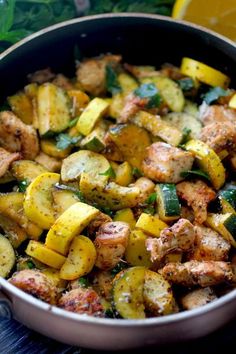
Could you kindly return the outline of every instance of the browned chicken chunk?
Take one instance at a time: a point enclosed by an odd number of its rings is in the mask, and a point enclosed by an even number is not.
[[[155,188],[155,184],[149,179],[145,177],[139,177],[141,178],[137,179],[133,185],[138,188],[140,189],[139,200],[139,204],[145,203],[149,196],[153,193]]]
[[[180,175],[183,171],[191,170],[194,158],[191,153],[161,142],[154,143],[146,149],[146,155],[143,161],[142,167],[144,172],[145,176],[157,182],[172,183],[176,183],[182,180],[184,178]]]
[[[27,269],[14,273],[12,277],[8,281],[25,292],[34,296],[50,304],[56,304],[57,294],[57,289],[54,285],[52,281],[44,274],[37,270],[32,270]]]
[[[153,262],[157,261],[161,261],[167,254],[176,251],[183,251],[185,252],[190,250],[194,245],[194,241],[195,237],[193,225],[186,219],[181,219],[170,227],[163,230],[161,233],[159,238],[148,238],[146,241],[146,246],[147,250],[151,252],[151,261]]]
[[[207,216],[207,207],[210,201],[214,200],[216,196],[215,192],[209,187],[208,187],[206,183],[200,180],[196,180],[194,181],[186,181],[182,182],[177,185],[177,193],[180,198],[187,202],[187,205],[193,209],[195,218],[195,221],[201,224],[206,220]]]
[[[162,274],[166,279],[172,283],[181,285],[189,287],[193,286],[198,285],[202,287],[206,287],[215,285],[226,282],[232,282],[233,278],[233,274],[231,266],[228,263],[220,261],[201,261],[203,262],[195,261],[191,261],[184,263],[169,263],[164,266],[162,270]]]
[[[221,105],[210,105],[212,106],[207,106],[202,113],[200,117],[201,121],[202,121],[204,126],[205,125],[212,123],[218,122],[222,123],[227,122],[231,122],[235,124],[236,120],[236,111],[234,110]]]
[[[117,120],[118,123],[126,123],[133,117],[134,117],[137,112],[144,109],[146,106],[148,102],[148,98],[143,98],[136,96],[132,93],[131,94],[127,96],[125,104]]]
[[[65,310],[81,314],[84,314],[92,316],[101,317],[103,316],[103,308],[101,304],[100,299],[97,293],[93,289],[89,288],[85,288],[79,287],[68,292],[62,295],[63,296],[59,299],[58,306]]]
[[[224,261],[228,259],[228,254],[231,247],[230,243],[223,238],[220,234],[210,228],[200,225],[194,226],[195,236],[195,247],[192,252],[190,256],[190,260],[196,260],[200,261],[204,260],[206,261],[210,260],[217,261]]]
[[[90,222],[90,223],[87,228],[87,232],[90,237],[95,237],[96,233],[102,224],[109,222],[113,221],[112,220],[110,216],[101,212]]]
[[[8,170],[12,162],[20,159],[21,157],[20,153],[11,153],[0,147],[0,177],[2,177]]]
[[[231,152],[231,151],[236,149],[236,119],[234,124],[230,122],[223,122],[225,123],[215,122],[207,125],[202,129],[201,136],[201,140],[204,142],[217,153],[219,153],[224,150]]]
[[[109,222],[101,225],[97,233],[96,238],[94,242],[96,249],[97,253],[97,257],[95,265],[99,268],[104,270],[108,269],[112,269],[120,260],[124,254],[126,249],[130,232],[130,228],[128,224],[124,222],[120,222]]]
[[[21,152],[22,158],[32,160],[36,157],[39,151],[39,144],[37,134],[35,129],[31,126],[25,124],[10,111],[4,111],[0,113],[0,145],[4,148],[10,152]]]
[[[217,297],[212,288],[208,287],[204,288],[195,290],[187,294],[181,298],[181,303],[184,309],[186,310],[190,310],[195,308],[200,307],[209,303],[216,299],[217,299]]]
[[[61,160],[59,160],[44,153],[40,151],[40,153],[36,156],[35,161],[42,165],[43,166],[48,170],[52,172],[59,172],[62,164]]]
[[[89,59],[85,60],[79,64],[77,71],[77,81],[81,86],[83,90],[94,96],[98,96],[106,92],[106,66],[109,65],[115,68],[121,60],[121,56],[117,55],[106,55],[102,57]]]
[[[53,81],[51,82],[55,85],[65,90],[69,90],[73,89],[73,86],[70,80],[62,74],[57,74]]]

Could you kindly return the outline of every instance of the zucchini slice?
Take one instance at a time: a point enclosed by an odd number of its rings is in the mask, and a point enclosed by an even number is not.
[[[219,198],[223,213],[227,213],[228,212],[236,214],[236,189],[228,189],[230,190],[220,191],[219,196]]]
[[[224,214],[208,214],[208,216],[206,222],[207,226],[211,227],[213,229],[221,234],[226,240],[230,242],[232,246],[236,247],[236,214],[232,213],[228,213]]]
[[[5,236],[1,235],[0,236],[0,276],[6,278],[9,274],[15,263],[15,253],[13,248],[10,242]]]
[[[56,133],[60,132],[64,130],[68,127],[71,117],[70,116],[70,100],[68,96],[64,90],[51,83],[45,83],[38,88],[37,101],[38,112],[39,130],[39,134],[42,136],[46,134],[51,132]]]
[[[157,184],[156,187],[157,199],[158,209],[158,213],[161,220],[168,221],[179,219],[181,210],[179,201],[176,190],[176,186],[173,184]]]
[[[145,319],[144,305],[143,292],[145,273],[145,267],[138,267],[133,267],[121,272],[123,273],[114,280],[113,291],[113,300],[116,311],[120,314],[120,316],[126,319]]]
[[[188,113],[183,112],[177,113],[178,112],[173,112],[163,116],[163,120],[167,123],[169,123],[172,128],[174,127],[180,129],[178,130],[183,131],[186,129],[191,129],[190,136],[193,139],[197,139],[200,137],[202,126],[201,122],[194,116]]]
[[[17,161],[14,161],[11,166],[11,172],[14,177],[19,181],[26,180],[29,182],[31,182],[38,176],[43,173],[47,172],[47,170],[45,167],[34,161],[28,160],[21,160]]]
[[[32,124],[33,116],[34,115],[32,102],[28,96],[24,93],[20,92],[16,94],[7,98],[7,100],[12,110],[16,115],[18,117],[26,124]]]

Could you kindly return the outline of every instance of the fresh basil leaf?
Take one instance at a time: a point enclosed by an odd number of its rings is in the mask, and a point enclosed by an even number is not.
[[[208,180],[209,182],[210,180],[210,179],[209,175],[205,172],[201,170],[188,170],[190,171],[185,171],[180,174],[182,176],[180,177],[189,178],[202,177]]]
[[[184,79],[177,80],[177,82],[182,90],[184,91],[188,91],[194,88],[194,80],[191,78],[182,78]]]
[[[159,107],[162,100],[158,90],[156,86],[152,83],[147,83],[149,84],[142,84],[141,86],[134,90],[134,94],[139,97],[142,98],[146,98],[148,99],[147,108],[150,108]]]
[[[224,97],[229,95],[229,90],[224,90],[223,88],[219,87],[215,87],[211,89],[206,93],[201,96],[203,99],[208,105],[216,101],[221,97]]]
[[[25,179],[23,180],[18,182],[18,186],[19,192],[25,192],[30,183],[29,182],[29,181]]]
[[[135,166],[132,170],[132,174],[135,178],[139,178],[143,176],[142,172],[136,167]]]
[[[103,173],[99,173],[99,175],[107,176],[111,178],[115,178],[116,176],[115,172],[111,166],[104,172]]]
[[[146,201],[144,202],[147,204],[154,204],[156,201],[157,197],[157,193],[153,192],[155,193],[150,194]]]
[[[62,133],[56,136],[57,145],[56,143],[57,149],[64,150],[70,146],[75,144],[79,142],[81,138],[80,136],[76,137],[72,137],[67,134],[63,133]]]
[[[115,71],[111,65],[107,65],[106,68],[106,85],[107,91],[113,95],[117,94],[117,93],[121,92],[121,88],[118,81],[116,72]]]

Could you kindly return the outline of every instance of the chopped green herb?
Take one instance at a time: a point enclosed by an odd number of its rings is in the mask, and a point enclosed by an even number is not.
[[[52,138],[55,136],[55,132],[48,130],[50,131],[48,131],[40,137],[43,139],[47,139]]]
[[[77,117],[75,118],[69,122],[68,127],[69,128],[70,128],[76,125],[79,119],[79,117]]]
[[[148,99],[147,108],[150,108],[159,107],[162,100],[158,90],[156,86],[152,83],[147,83],[149,84],[142,84],[141,86],[134,90],[134,94],[139,97],[142,98],[146,98]]]
[[[153,204],[151,205],[146,206],[143,210],[143,212],[148,214],[153,215],[156,213],[156,210]]]
[[[115,178],[116,176],[115,172],[111,166],[103,173],[99,173],[99,175],[107,176],[111,178]]]
[[[182,78],[184,79],[177,80],[177,82],[182,90],[184,91],[188,91],[194,88],[194,80],[191,78]]]
[[[117,93],[121,92],[121,88],[118,81],[116,72],[115,71],[111,65],[107,65],[106,68],[106,85],[107,91],[113,95],[117,94]]]
[[[206,93],[201,96],[206,103],[209,104],[210,104],[216,101],[221,97],[229,96],[230,92],[229,90],[224,90],[223,88],[219,87],[215,87],[213,88],[212,88]]]
[[[64,150],[70,146],[75,144],[79,142],[82,136],[72,137],[67,134],[63,133],[62,133],[56,136],[57,145],[56,143],[57,149]]]
[[[135,166],[132,170],[132,174],[135,178],[139,178],[143,176],[142,172],[136,167]]]
[[[25,192],[29,184],[29,181],[25,179],[23,180],[18,182],[18,186],[19,192]]]
[[[190,171],[185,171],[180,174],[182,176],[180,177],[189,178],[202,177],[208,180],[209,182],[210,180],[210,179],[209,175],[205,172],[201,170],[188,170]]]
[[[120,262],[111,270],[111,274],[114,276],[120,272],[121,271],[127,268],[128,268],[128,266],[126,262],[121,262],[123,261]]]
[[[155,193],[151,193],[145,202],[147,204],[154,204],[156,201],[157,197],[157,193],[153,192]]]
[[[190,129],[186,127],[184,127],[182,131],[183,133],[183,135],[182,140],[180,145],[183,145],[184,144],[190,139],[191,129]]]
[[[82,277],[78,279],[78,284],[82,287],[86,288],[89,287],[89,282],[87,278],[83,277]]]
[[[31,261],[29,261],[31,260],[27,261],[27,267],[30,269],[34,269],[35,268],[35,264]]]

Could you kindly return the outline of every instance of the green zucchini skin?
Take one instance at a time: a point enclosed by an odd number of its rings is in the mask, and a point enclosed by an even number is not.
[[[222,191],[219,193],[219,197],[225,200],[235,209],[236,209],[236,189],[230,189]]]
[[[225,227],[235,240],[236,240],[236,216],[235,214],[231,214],[224,222],[224,225]]]
[[[176,190],[176,186],[173,184],[158,184],[156,187],[157,194],[157,198],[160,199],[159,202],[159,209],[163,208],[165,210],[163,210],[165,217],[176,217],[180,216],[180,205]]]

